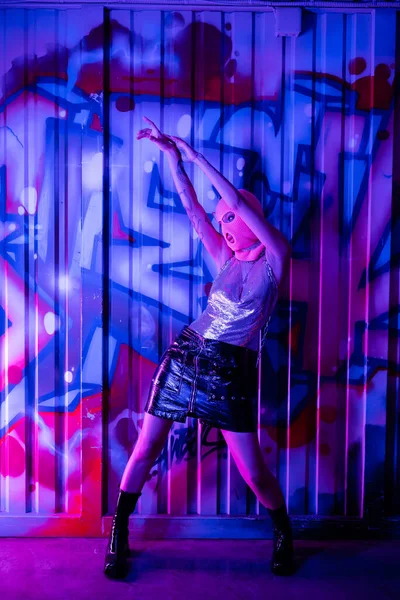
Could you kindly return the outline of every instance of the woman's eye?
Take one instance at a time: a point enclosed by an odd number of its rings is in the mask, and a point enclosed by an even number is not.
[[[223,216],[222,221],[225,223],[229,223],[234,220],[235,216],[235,214],[231,212],[232,213],[227,213]]]

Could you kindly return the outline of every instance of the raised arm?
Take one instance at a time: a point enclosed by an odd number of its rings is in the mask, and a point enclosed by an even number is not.
[[[286,267],[291,254],[291,245],[282,233],[251,207],[246,201],[244,197],[222,174],[209,163],[202,154],[194,151],[185,141],[178,137],[174,136],[167,136],[176,144],[179,151],[185,153],[189,152],[192,153],[191,159],[205,174],[224,200],[231,208],[246,224],[266,248],[269,254],[272,254],[276,261],[280,263],[286,263],[282,266]]]
[[[225,201],[240,217],[268,250],[281,260],[287,259],[291,253],[291,248],[290,244],[284,235],[264,218],[249,206],[244,197],[227,179],[208,162],[202,154],[198,153],[193,162],[201,169],[218,191]]]
[[[141,130],[138,134],[138,139],[147,138],[154,142],[161,150],[165,152],[175,186],[189,218],[199,237],[215,262],[218,269],[232,254],[222,236],[216,231],[209,219],[204,209],[199,202],[193,186],[184,168],[181,154],[171,137],[161,133],[152,121],[144,117],[152,128]],[[184,155],[186,160],[190,161],[198,154],[196,153],[191,156],[189,151]]]
[[[224,255],[228,253],[232,254],[227,247],[222,236],[216,231],[209,219],[204,209],[198,201],[196,193],[190,180],[184,168],[182,160],[178,151],[170,150],[167,154],[168,162],[177,191],[184,207],[191,222],[199,237],[219,268],[227,259],[229,257]]]

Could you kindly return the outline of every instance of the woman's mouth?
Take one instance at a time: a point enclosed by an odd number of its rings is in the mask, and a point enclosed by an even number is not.
[[[230,243],[234,243],[234,238],[228,233],[227,232],[226,237],[227,241]]]

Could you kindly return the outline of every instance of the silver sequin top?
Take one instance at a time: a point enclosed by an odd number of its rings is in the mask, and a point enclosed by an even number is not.
[[[221,269],[214,281],[209,294],[207,306],[203,312],[189,327],[206,338],[220,341],[257,350],[259,345],[258,333],[268,322],[276,303],[278,295],[278,286],[271,268],[264,253],[258,260],[251,262],[241,261],[232,256]]]

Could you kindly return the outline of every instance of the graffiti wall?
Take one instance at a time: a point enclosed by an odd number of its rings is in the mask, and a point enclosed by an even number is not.
[[[370,506],[383,501],[388,515],[399,513],[398,415],[400,360],[399,264],[400,254],[399,145],[394,135],[399,126],[396,42],[397,14],[390,9],[356,13],[307,11],[299,37],[276,37],[273,11],[212,11],[108,10],[95,6],[77,9],[1,9],[0,21],[0,535],[82,534],[99,530],[101,517],[112,509],[121,475],[142,426],[150,380],[161,354],[180,331],[203,311],[216,269],[189,222],[160,151],[148,141],[135,139],[146,115],[165,131],[188,140],[236,185],[253,191],[261,199],[266,217],[288,237],[293,249],[289,280],[271,320],[260,368],[259,439],[267,464],[280,480],[292,515],[363,516]],[[219,431],[188,418],[186,424],[174,424],[165,448],[150,473],[137,510],[140,515],[263,515],[267,512],[241,478]],[[187,169],[210,220],[219,195],[195,165]]]

